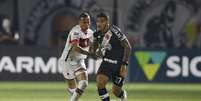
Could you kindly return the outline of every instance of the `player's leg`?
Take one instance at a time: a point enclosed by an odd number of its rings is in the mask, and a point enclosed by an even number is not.
[[[111,73],[110,66],[111,68],[110,64],[109,64],[104,61],[103,61],[97,72],[96,80],[98,92],[99,95],[102,100],[103,101],[110,101],[109,93],[107,92],[106,85],[109,79]]]
[[[121,99],[121,101],[127,101],[127,94],[126,90],[122,89],[123,88],[118,85],[114,84],[112,90],[113,94],[117,97]]]
[[[80,70],[76,71],[75,75],[76,73],[76,76],[78,83],[77,87],[70,100],[71,101],[76,101],[80,98],[83,93],[85,89],[88,85],[88,75],[85,69],[78,69]]]
[[[76,88],[76,84],[77,86],[76,81],[75,79],[69,79],[71,80],[67,80],[68,88],[67,87],[67,92],[72,96]]]
[[[75,66],[75,72],[74,73],[78,82],[77,89],[76,87],[75,93],[74,91],[72,98],[71,96],[70,101],[77,101],[81,96],[85,89],[88,85],[88,75],[86,69],[86,67],[83,59],[82,62],[81,60],[77,66],[76,68]]]
[[[127,71],[125,67],[123,66],[121,67],[120,68],[120,74],[114,77],[113,80],[113,84],[114,82],[113,86],[112,91],[115,96],[121,98],[121,101],[127,101],[127,96],[126,91],[122,89],[123,83],[124,85],[124,80],[126,76]]]
[[[109,79],[106,75],[102,74],[97,74],[96,81],[99,95],[102,100],[103,101],[110,101],[110,98],[106,88],[106,85]]]
[[[69,63],[63,60],[59,59],[58,66],[59,64],[59,68],[62,68],[62,72],[64,77],[67,81],[67,91],[71,96],[75,90],[76,86],[76,82],[73,70],[71,69],[72,67]]]

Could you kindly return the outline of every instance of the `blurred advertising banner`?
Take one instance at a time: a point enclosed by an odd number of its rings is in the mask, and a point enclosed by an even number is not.
[[[130,66],[129,71],[130,76],[129,77],[131,82],[169,82],[173,83],[177,82],[177,83],[181,82],[192,83],[201,82],[201,50],[199,49],[135,49],[132,51],[132,55],[130,59]]]
[[[58,58],[60,55],[62,51],[54,47],[50,48],[49,47],[33,46],[0,46],[0,80],[7,81],[15,81],[19,80],[26,81],[57,81],[64,80],[63,76],[62,75],[62,68],[58,68]],[[96,69],[94,69],[96,64],[94,60],[90,59],[88,59],[87,63],[86,63],[90,81],[91,80],[95,80],[95,75]]]

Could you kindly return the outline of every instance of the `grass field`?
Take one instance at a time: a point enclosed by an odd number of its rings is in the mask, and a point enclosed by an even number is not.
[[[128,101],[201,101],[201,85],[199,84],[145,84],[139,83],[135,84],[126,84],[125,87],[127,89],[128,95]],[[0,101],[68,101],[68,96],[65,91],[65,86],[66,86],[64,82],[0,82]],[[96,91],[96,88],[95,83],[90,83],[88,87],[83,95],[81,100],[79,101],[100,101],[99,97]],[[113,96],[111,97],[114,101],[119,101],[118,99]],[[111,88],[111,85],[107,85],[108,89]]]

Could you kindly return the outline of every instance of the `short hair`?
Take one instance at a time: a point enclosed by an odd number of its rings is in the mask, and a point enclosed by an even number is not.
[[[99,17],[103,17],[107,20],[109,20],[109,16],[105,13],[101,12],[102,13],[97,14],[97,19]]]
[[[79,18],[80,20],[83,16],[85,18],[86,17],[90,17],[90,15],[86,12],[84,12],[80,14]]]

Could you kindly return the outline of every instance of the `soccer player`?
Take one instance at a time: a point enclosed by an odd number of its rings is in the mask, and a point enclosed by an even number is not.
[[[109,17],[105,13],[101,13],[97,15],[96,22],[97,26],[97,30],[94,34],[94,46],[97,51],[96,52],[97,56],[102,57],[103,61],[100,66],[97,73],[96,79],[98,91],[99,95],[102,100],[103,101],[110,101],[110,98],[108,93],[106,89],[106,84],[108,83],[109,79],[112,79],[113,83],[112,91],[115,96],[121,99],[121,101],[127,101],[127,95],[125,90],[123,89],[122,88],[127,72],[127,68],[129,56],[131,52],[131,47],[124,33],[122,33],[120,29],[117,26],[113,25],[109,25]]]
[[[93,31],[89,28],[90,26],[90,17],[88,13],[82,13],[79,17],[79,24],[73,27],[70,32],[67,39],[65,47],[61,56],[59,60],[59,68],[60,66],[63,70],[63,75],[68,82],[68,87],[69,85],[68,91],[71,95],[70,101],[77,101],[80,97],[87,86],[88,84],[88,76],[84,60],[85,60],[87,56],[91,56],[93,55],[89,52],[90,44],[92,43],[93,39]]]

